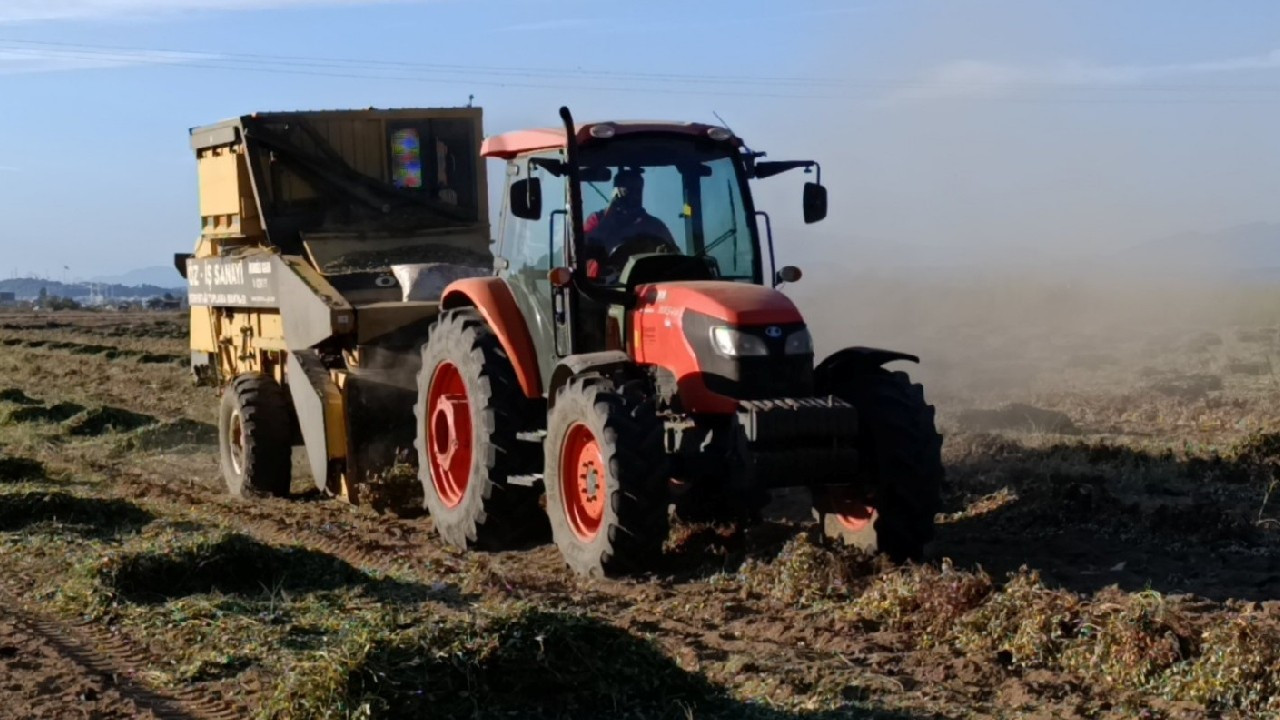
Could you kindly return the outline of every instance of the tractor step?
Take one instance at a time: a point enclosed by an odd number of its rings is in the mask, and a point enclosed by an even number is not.
[[[507,478],[507,484],[511,485],[527,487],[533,487],[543,481],[543,474],[528,474],[526,475],[509,475]]]

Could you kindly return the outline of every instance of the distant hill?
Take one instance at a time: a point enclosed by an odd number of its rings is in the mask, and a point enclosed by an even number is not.
[[[1140,243],[1113,254],[1106,259],[1124,269],[1145,269],[1161,271],[1224,274],[1236,276],[1273,276],[1280,272],[1280,223],[1256,222],[1212,232],[1188,232]]]
[[[129,271],[121,275],[111,276],[103,276],[90,278],[91,282],[125,286],[148,286],[169,288],[185,286],[185,281],[173,266],[156,265]]]
[[[35,299],[43,287],[49,295],[79,299],[88,298],[91,294],[91,289],[88,284],[74,283],[66,284],[57,281],[32,278],[14,278],[0,280],[0,292],[13,292],[18,299]],[[103,284],[100,289],[103,295],[112,298],[141,298],[158,297],[168,293],[176,297],[185,297],[187,288],[177,285],[166,287],[147,284],[135,285],[113,284]]]

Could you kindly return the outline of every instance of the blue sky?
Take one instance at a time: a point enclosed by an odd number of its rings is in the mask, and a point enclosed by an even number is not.
[[[761,188],[785,257],[819,266],[833,256],[851,262],[927,247],[963,256],[1085,253],[1172,233],[1280,218],[1280,2],[1232,1],[825,0],[607,3],[581,0],[332,0],[3,0],[0,14],[0,276],[28,272],[84,278],[169,262],[172,253],[190,250],[198,231],[194,163],[186,143],[187,128],[257,110],[466,104],[469,93],[486,111],[487,132],[554,123],[558,106],[568,102],[580,117],[671,117],[710,121],[714,110],[771,157],[820,159],[831,194],[831,218],[813,229],[799,223],[800,177],[783,175]]]

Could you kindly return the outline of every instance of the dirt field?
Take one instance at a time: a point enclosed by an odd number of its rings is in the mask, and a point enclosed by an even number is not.
[[[188,382],[182,315],[59,314],[0,318],[0,717],[79,718],[155,717],[374,718],[412,717],[681,718],[1231,718],[1280,716],[1280,510],[1280,434],[1280,380],[1271,364],[1280,348],[1275,325],[1196,317],[1179,326],[1047,326],[998,336],[973,327],[916,328],[943,349],[922,375],[946,436],[947,500],[933,562],[893,569],[822,542],[804,519],[787,519],[779,500],[772,521],[751,529],[676,526],[663,568],[634,582],[591,582],[570,576],[550,544],[520,552],[463,555],[446,549],[429,534],[430,518],[349,507],[317,496],[298,454],[292,500],[235,501],[223,493],[214,455],[214,393]]]

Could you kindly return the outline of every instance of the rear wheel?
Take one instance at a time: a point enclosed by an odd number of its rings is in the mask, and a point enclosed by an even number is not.
[[[859,474],[874,479],[871,497],[837,487],[815,489],[815,511],[822,520],[825,534],[849,544],[883,553],[896,562],[923,559],[925,546],[934,538],[934,517],[940,507],[940,496],[944,470],[941,458],[942,437],[935,429],[935,408],[926,402],[922,385],[912,382],[906,373],[877,368],[831,379],[831,387],[823,389],[853,405],[859,412]]]
[[[609,382],[597,378],[574,378],[561,391],[549,416],[545,450],[546,509],[555,542],[570,568],[581,575],[604,577],[648,569],[659,557],[668,532],[666,486],[667,467],[661,420],[657,417],[652,400],[615,391]]]
[[[442,540],[459,548],[501,549],[533,538],[545,530],[545,520],[537,504],[537,494],[530,488],[508,484],[508,478],[516,473],[517,435],[525,399],[516,379],[515,372],[498,339],[475,310],[461,309],[443,312],[422,351],[422,366],[418,378],[418,400],[415,407],[419,477],[424,489],[424,503]]]
[[[291,474],[292,422],[288,397],[280,385],[268,375],[253,373],[239,376],[224,390],[220,404],[218,425],[221,469],[229,494],[239,497],[262,495],[288,497],[290,490]]]

